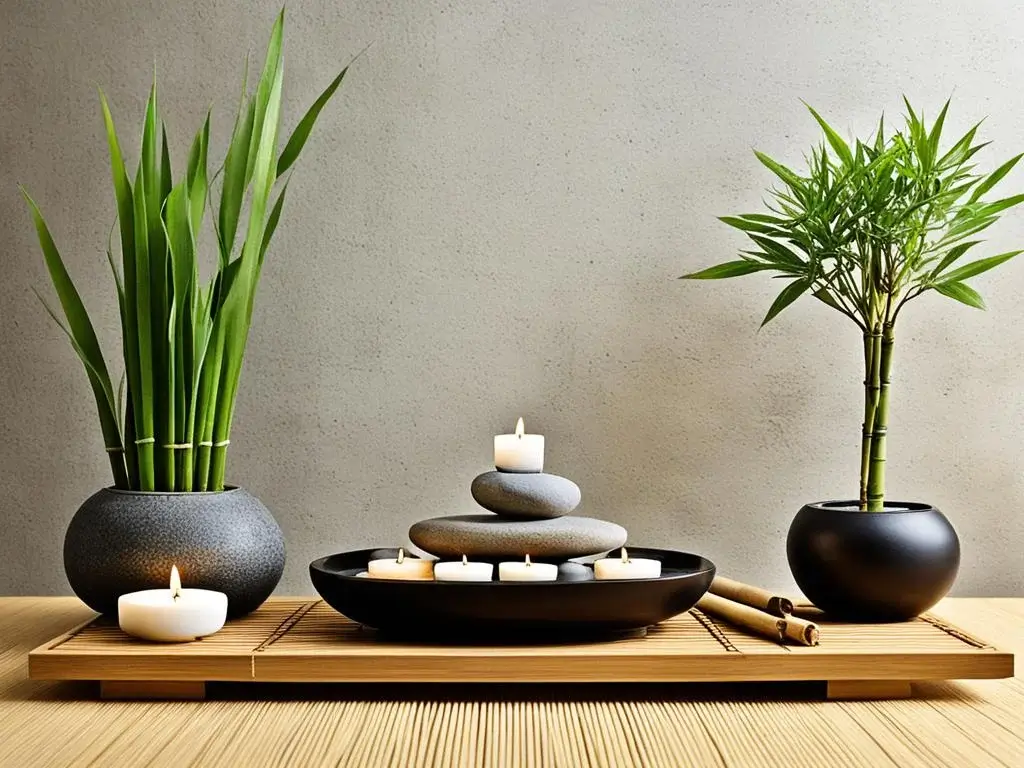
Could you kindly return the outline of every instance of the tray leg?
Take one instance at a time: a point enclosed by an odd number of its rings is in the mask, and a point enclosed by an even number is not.
[[[830,700],[862,700],[908,698],[912,695],[910,681],[902,680],[829,680],[827,684],[826,698]]]
[[[206,685],[204,681],[177,680],[173,681],[100,681],[100,698],[105,699],[141,699],[164,700],[203,700],[206,696]]]

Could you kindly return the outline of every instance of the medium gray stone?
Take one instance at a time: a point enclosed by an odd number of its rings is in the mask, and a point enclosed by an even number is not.
[[[590,581],[595,579],[595,575],[591,566],[579,563],[571,562],[565,562],[558,565],[557,581],[575,582],[584,581]]]
[[[521,559],[528,553],[534,558],[561,559],[590,555],[619,548],[625,544],[627,531],[617,524],[590,518],[567,516],[552,519],[532,520],[514,520],[491,515],[464,515],[429,519],[414,524],[409,531],[409,538],[418,547],[439,557],[459,558],[464,554],[471,557]]]
[[[548,519],[570,514],[580,504],[581,492],[578,486],[570,480],[556,475],[543,473],[512,473],[497,471],[490,471],[476,477],[471,484],[471,493],[478,504],[491,512],[508,517],[528,519]]]

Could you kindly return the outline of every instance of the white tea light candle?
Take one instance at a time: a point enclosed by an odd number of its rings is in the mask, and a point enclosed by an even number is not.
[[[118,619],[121,630],[128,634],[143,639],[161,642],[186,642],[213,634],[223,627],[227,611],[227,597],[225,593],[203,589],[182,589],[177,567],[172,565],[169,589],[154,589],[125,594],[118,598]]]
[[[490,582],[493,576],[493,565],[489,563],[475,562],[469,562],[465,554],[461,562],[439,562],[434,565],[434,578],[438,581],[457,581]]]
[[[409,558],[405,557],[404,549],[400,548],[396,559],[379,559],[369,561],[367,570],[369,578],[397,580],[433,580],[433,561],[415,558]]]
[[[661,574],[661,562],[653,559],[635,558],[630,558],[626,548],[621,548],[619,557],[610,557],[597,560],[594,564],[595,579],[601,580],[648,579],[659,578]]]
[[[538,473],[543,471],[545,439],[543,435],[525,434],[523,418],[518,418],[515,434],[498,435],[494,436],[494,461],[496,469],[500,471],[526,473]]]
[[[499,563],[499,580],[504,582],[509,581],[555,581],[557,577],[557,566],[553,564],[541,563],[532,563],[528,553],[524,562],[511,561]]]

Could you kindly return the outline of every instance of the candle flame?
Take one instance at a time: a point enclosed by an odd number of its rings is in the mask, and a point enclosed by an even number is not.
[[[525,430],[524,425],[524,421],[522,417],[520,417],[517,422],[515,433],[516,437],[521,439],[524,434]]]
[[[405,555],[403,548],[399,548],[397,557],[396,562],[401,565],[404,561]]]
[[[466,555],[464,554],[462,558],[462,563],[464,566],[468,565],[468,559]]]
[[[625,547],[623,547],[620,552],[621,556],[622,563],[628,563],[629,561],[628,555],[627,551]]]
[[[173,599],[177,600],[181,595],[181,582],[179,572],[176,565],[172,565],[170,576],[170,590]]]
[[[525,564],[528,568],[532,565],[531,560],[529,554],[525,554]]]

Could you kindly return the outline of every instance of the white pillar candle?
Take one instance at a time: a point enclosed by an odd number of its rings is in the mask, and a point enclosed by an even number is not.
[[[367,570],[369,578],[397,580],[433,580],[433,561],[415,558],[409,558],[405,557],[404,549],[399,548],[397,559],[379,559],[369,561]]]
[[[545,439],[543,435],[524,434],[524,425],[523,418],[518,418],[515,434],[498,435],[494,436],[494,461],[496,469],[500,471],[526,473],[538,473],[543,471]]]
[[[154,589],[125,594],[118,598],[118,617],[120,628],[126,633],[143,639],[162,642],[186,642],[213,634],[223,627],[227,610],[227,597],[224,593],[205,589],[182,589],[177,566],[172,566],[169,589]]]
[[[434,565],[434,578],[438,581],[457,581],[490,582],[493,576],[493,565],[489,563],[469,562],[465,554],[461,562],[439,562]]]
[[[650,579],[659,578],[661,574],[661,562],[653,559],[635,558],[629,558],[626,548],[622,548],[619,557],[610,557],[597,560],[594,564],[595,578],[599,580],[638,579]]]
[[[527,553],[524,562],[512,561],[499,563],[499,581],[555,581],[557,577],[557,566],[553,564],[539,563],[532,563]]]

